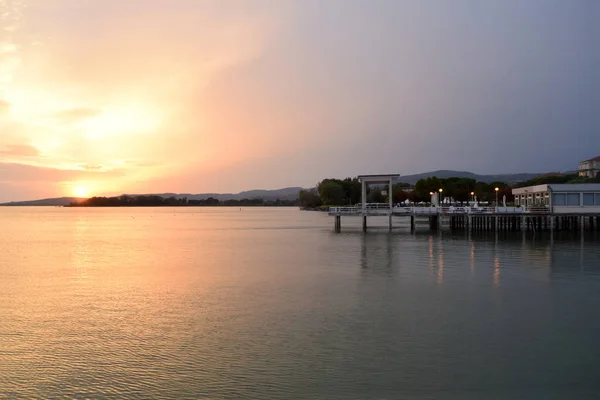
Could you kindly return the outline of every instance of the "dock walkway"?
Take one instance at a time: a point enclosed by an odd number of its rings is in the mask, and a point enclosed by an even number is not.
[[[434,230],[447,228],[453,230],[484,231],[525,231],[600,230],[600,213],[593,214],[575,210],[570,213],[553,213],[549,207],[477,207],[468,206],[462,207],[457,206],[443,207],[422,207],[390,206],[386,204],[368,204],[363,207],[361,205],[344,207],[331,207],[328,214],[334,217],[334,227],[337,232],[341,231],[341,217],[363,217],[363,230],[367,231],[367,217],[380,216],[389,217],[389,230],[393,228],[392,217],[403,217],[410,218],[411,232],[419,226],[427,225],[429,229]]]

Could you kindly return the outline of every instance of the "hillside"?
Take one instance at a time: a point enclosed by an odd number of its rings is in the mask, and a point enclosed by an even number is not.
[[[203,200],[211,197],[221,201],[231,200],[254,199],[260,198],[266,201],[285,200],[293,201],[298,199],[299,191],[303,189],[299,187],[289,187],[275,190],[255,190],[245,191],[235,194],[223,194],[211,193],[195,194],[167,193],[153,194],[163,197],[187,198],[190,200]],[[72,197],[62,197],[28,201],[13,202],[0,204],[0,206],[65,206],[77,201],[85,200]]]
[[[266,201],[285,200],[297,200],[299,192],[304,188],[298,187],[289,187],[285,188],[272,190],[254,190],[244,191],[236,194],[230,193],[218,194],[220,193],[203,193],[199,194],[183,193],[165,193],[153,194],[163,197],[187,198],[190,200],[203,200],[211,197],[221,201],[231,200],[254,199],[260,198]],[[434,176],[441,178],[457,177],[474,179],[478,181],[489,183],[497,181],[505,182],[509,184],[526,181],[543,174],[537,173],[503,174],[487,175],[481,175],[466,171],[442,170],[437,170],[424,173],[409,175],[401,175],[397,181],[414,185],[418,180]],[[60,206],[69,205],[70,203],[83,200],[72,197],[62,197],[28,201],[13,202],[0,204],[0,206]]]
[[[398,180],[400,182],[407,183],[414,185],[419,180],[434,176],[445,179],[451,177],[468,178],[483,182],[490,183],[498,181],[499,182],[505,182],[509,184],[513,184],[519,182],[528,180],[540,175],[540,173],[530,173],[508,174],[485,175],[481,175],[466,171],[442,170],[433,171],[424,173],[409,175],[401,175]]]
[[[12,202],[0,204],[0,206],[63,206],[68,205],[74,202],[82,201],[84,199],[72,197],[63,197],[61,198],[52,198],[36,200],[28,201]]]
[[[270,200],[296,200],[298,197],[299,191],[304,188],[299,187],[290,187],[286,188],[271,190],[263,190],[261,189],[245,191],[236,194],[230,193],[218,194],[220,193],[204,193],[200,194],[180,193],[162,193],[154,194],[163,197],[187,198],[190,200],[203,200],[211,197],[221,201],[232,200],[253,199],[260,198],[267,201]]]

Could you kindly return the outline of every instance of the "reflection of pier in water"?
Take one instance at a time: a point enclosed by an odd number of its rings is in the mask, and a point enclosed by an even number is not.
[[[389,276],[401,274],[403,270],[426,265],[428,279],[434,280],[439,284],[445,284],[447,280],[459,277],[463,280],[461,268],[468,268],[468,276],[480,282],[488,282],[495,288],[501,287],[503,274],[524,275],[547,281],[558,275],[578,273],[600,273],[600,248],[599,235],[595,233],[580,234],[571,232],[538,234],[514,233],[499,232],[495,233],[483,232],[479,234],[459,235],[452,235],[437,233],[425,235],[413,235],[405,233],[380,233],[364,234],[356,232],[360,237],[360,266],[363,271]],[[407,273],[421,274],[426,271],[413,270]]]

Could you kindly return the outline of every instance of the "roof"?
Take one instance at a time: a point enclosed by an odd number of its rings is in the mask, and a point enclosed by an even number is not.
[[[365,175],[358,175],[358,178],[363,178],[380,177],[389,177],[393,178],[398,177],[401,175],[399,174],[369,174]]]
[[[548,191],[557,192],[591,192],[600,193],[600,183],[575,183],[573,184],[545,184],[526,187],[516,188],[512,189],[512,194],[527,194],[544,192]]]
[[[581,161],[582,162],[596,161],[600,161],[600,156],[599,156],[589,159]]]
[[[400,176],[399,174],[375,174],[371,175],[359,175],[358,178],[361,182],[367,182],[372,184],[387,183],[394,180]]]

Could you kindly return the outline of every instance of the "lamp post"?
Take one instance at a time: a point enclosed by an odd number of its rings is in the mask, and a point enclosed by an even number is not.
[[[474,200],[475,192],[472,191],[470,194],[471,194],[471,199],[474,204]]]
[[[440,206],[442,206],[442,195],[443,189],[441,188],[437,191],[439,191],[439,195],[440,197],[439,202],[440,200]]]
[[[498,197],[499,187],[495,187],[496,199],[496,212],[498,208]]]

